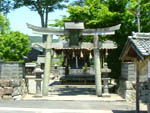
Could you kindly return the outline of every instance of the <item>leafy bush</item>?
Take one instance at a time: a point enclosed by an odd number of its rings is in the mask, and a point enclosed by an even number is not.
[[[2,60],[7,61],[23,61],[23,56],[26,56],[29,52],[31,49],[31,47],[29,45],[30,42],[29,41],[28,36],[21,33],[17,31],[15,32],[11,32],[0,36],[0,58],[1,56]]]

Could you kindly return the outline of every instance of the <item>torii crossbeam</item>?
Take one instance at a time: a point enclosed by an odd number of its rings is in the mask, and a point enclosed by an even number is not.
[[[63,29],[48,28],[45,28],[36,26],[29,24],[27,24],[28,28],[32,29],[32,30],[34,34],[51,35],[49,34],[54,35],[69,35],[69,32],[67,30]],[[119,30],[121,25],[121,24],[118,25],[110,27],[103,28],[91,29],[84,29],[81,31],[81,35],[111,35],[115,34],[115,30]]]
[[[47,40],[45,48],[46,49],[45,62],[44,76],[43,81],[43,96],[47,96],[48,94],[49,77],[50,73],[50,67],[51,51],[51,45],[52,35],[68,35],[72,36],[70,32],[71,31],[79,33],[79,35],[81,35],[88,36],[86,35],[94,36],[94,54],[95,72],[96,92],[97,96],[102,96],[102,89],[101,76],[100,57],[99,48],[98,43],[99,45],[98,36],[101,35],[114,35],[116,30],[119,30],[121,25],[121,24],[114,26],[105,28],[89,29],[84,29],[84,26],[82,22],[68,22],[65,27],[65,29],[46,28],[44,28],[36,26],[29,24],[27,24],[28,28],[32,29],[33,33],[37,34],[48,35],[47,38]],[[71,41],[71,38],[70,39]]]

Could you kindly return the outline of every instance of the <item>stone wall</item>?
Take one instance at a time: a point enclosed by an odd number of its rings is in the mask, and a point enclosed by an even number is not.
[[[135,102],[136,100],[136,82],[134,81],[132,81],[120,80],[120,86],[118,90],[118,94],[122,97],[127,101],[130,101]]]
[[[128,63],[123,63],[122,66],[122,73],[119,84],[120,84],[118,91],[118,95],[119,94],[125,99],[128,101],[130,101],[135,102],[136,100],[136,72],[135,65],[134,63],[130,63],[126,62]],[[148,96],[149,91],[148,87],[147,70],[147,61],[145,60],[141,62],[140,63],[140,75],[139,77],[140,85],[139,89],[140,99],[142,102],[147,103],[149,99]]]
[[[0,62],[0,79],[11,79],[22,78],[24,74],[24,64],[23,63],[13,62]]]
[[[121,68],[121,75],[122,79],[129,81],[135,81],[136,79],[135,65],[133,62],[124,62],[126,63],[122,63]]]
[[[125,100],[135,102],[136,100],[136,77],[135,64],[131,62],[124,62],[126,63],[122,63],[121,70],[121,76],[119,84],[120,85],[118,90],[118,94],[124,98]]]
[[[150,96],[149,98],[150,94],[149,96],[150,90],[149,91],[150,85],[149,87],[150,83],[146,82],[142,82],[141,84],[140,82],[140,94],[139,92],[140,96],[140,100],[144,103],[149,103],[150,101]]]
[[[132,81],[127,81],[121,80],[120,82],[120,86],[118,92],[125,100],[129,101],[136,102],[136,83]],[[140,100],[144,103],[148,103],[149,101],[149,90],[148,86],[149,88],[148,84],[149,86],[148,82],[140,82],[139,85],[140,83],[139,87],[140,85],[139,90]]]
[[[27,92],[26,86],[25,84],[25,80],[23,79],[14,79],[16,80],[12,79],[7,80],[1,79],[0,80],[0,99],[12,99],[16,100],[17,98],[17,100],[22,98]]]
[[[24,65],[23,63],[13,62],[0,62],[0,99],[20,99],[24,96],[27,91],[25,80],[23,79],[24,73]]]

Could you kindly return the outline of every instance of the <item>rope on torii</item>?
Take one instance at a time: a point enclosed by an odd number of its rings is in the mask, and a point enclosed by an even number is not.
[[[114,35],[116,30],[119,30],[121,25],[122,24],[118,24],[118,25],[110,27],[103,28],[91,29],[82,29],[85,27],[81,26],[81,30],[80,28],[78,29],[79,26],[75,26],[76,28],[74,30],[77,30],[81,33],[78,34],[85,36],[89,36],[87,35],[94,36],[94,56],[95,72],[96,92],[97,96],[102,96],[102,89],[101,76],[100,61],[99,44],[99,39],[98,35]],[[44,74],[43,83],[43,96],[48,96],[48,91],[49,79],[50,67],[51,51],[50,53],[52,39],[52,35],[70,35],[70,33],[69,29],[64,29],[48,28],[44,28],[36,26],[29,24],[27,24],[28,28],[31,29],[34,34],[37,34],[48,35],[47,37],[47,41],[45,47],[46,51],[45,62]],[[71,22],[74,23],[71,25],[75,25],[76,21],[75,23]],[[72,31],[73,29],[72,30],[73,26],[71,29]],[[70,22],[69,24],[71,24]]]

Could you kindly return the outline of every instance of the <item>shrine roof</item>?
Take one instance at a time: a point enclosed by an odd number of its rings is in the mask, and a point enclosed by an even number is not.
[[[141,59],[144,59],[144,57],[149,56],[150,56],[150,33],[133,33],[133,35],[128,37],[128,39],[124,48],[120,57],[121,60],[123,56],[124,57],[127,56],[123,54],[126,52],[128,47],[131,47]],[[127,53],[125,54],[129,54],[131,53]]]
[[[65,21],[64,24],[65,29],[78,29],[79,30],[84,29],[84,22],[80,21],[74,22],[69,21]]]
[[[60,50],[61,48],[61,50],[66,49],[64,50],[69,49],[94,49],[94,47],[93,43],[87,42],[79,43],[79,45],[77,46],[69,46],[69,41],[64,40],[60,39],[57,39],[57,41],[52,41],[52,43],[51,48],[56,50]],[[107,40],[101,43],[99,43],[99,49],[116,49],[117,48],[117,44],[114,42],[110,40]],[[36,43],[32,43],[32,47],[35,48],[44,48],[45,47],[45,43],[39,42],[34,42]]]
[[[87,42],[80,43],[79,46],[70,47],[69,44],[69,43],[70,42],[66,41],[62,43],[61,42],[59,43],[52,43],[52,48],[57,50],[60,49],[94,49],[94,47],[93,43]],[[108,40],[106,41],[102,42],[104,43],[99,43],[99,49],[116,49],[117,47],[116,43],[112,41]]]

